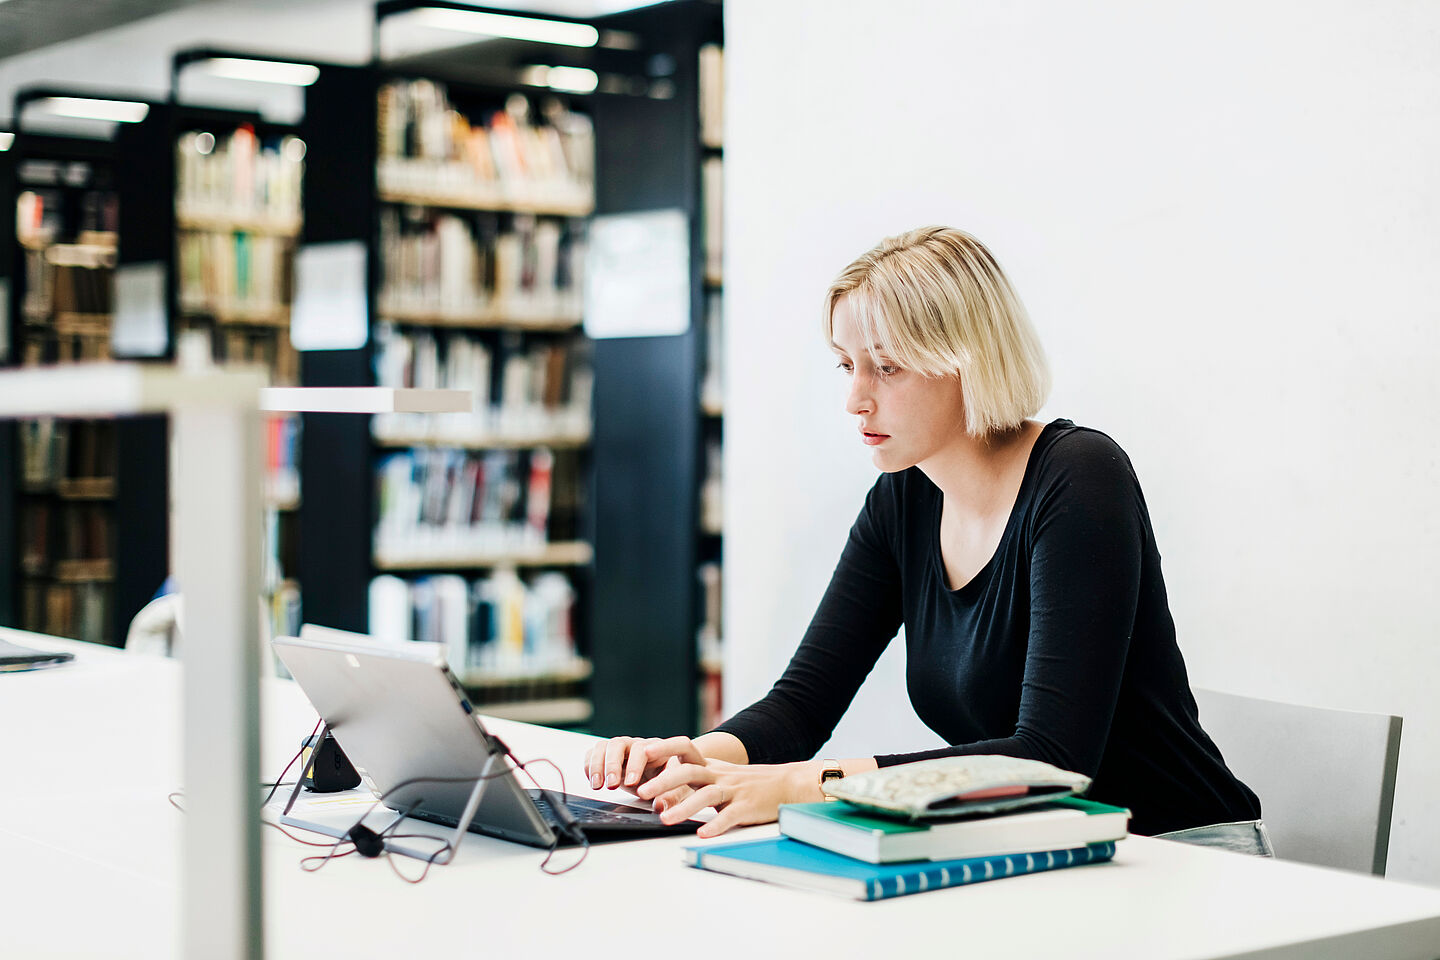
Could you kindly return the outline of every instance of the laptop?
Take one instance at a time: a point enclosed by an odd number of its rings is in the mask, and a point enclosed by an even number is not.
[[[479,778],[489,765],[489,774],[469,826],[470,831],[542,848],[694,832],[700,821],[666,824],[643,803],[608,802],[546,790],[525,789],[503,755],[504,747],[484,726],[445,660],[444,645],[432,643],[385,644],[359,634],[307,630],[302,638],[278,637],[272,641],[274,649],[361,776],[362,784],[389,808],[415,818],[454,827],[461,823],[476,783],[405,782],[422,778]],[[559,803],[566,809],[557,815],[553,805]]]

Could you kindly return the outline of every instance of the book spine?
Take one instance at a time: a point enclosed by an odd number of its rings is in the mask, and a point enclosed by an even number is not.
[[[553,571],[540,572],[523,581],[515,571],[501,568],[492,575],[468,581],[457,575],[441,575],[407,580],[387,574],[378,577],[370,584],[371,635],[390,641],[423,641],[445,644],[451,669],[461,678],[500,679],[575,670],[578,660],[573,630],[576,590],[566,575]]]
[[[1077,848],[1041,853],[1007,855],[974,860],[955,866],[920,869],[886,879],[876,879],[866,882],[866,900],[876,900],[1007,877],[1105,861],[1114,857],[1116,847],[1112,841]]]

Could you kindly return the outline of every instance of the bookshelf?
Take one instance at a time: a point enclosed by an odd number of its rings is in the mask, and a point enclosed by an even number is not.
[[[363,243],[366,252],[369,337],[363,348],[304,353],[305,383],[372,383],[381,388],[464,388],[476,394],[471,411],[457,414],[387,413],[356,430],[331,418],[306,419],[303,458],[323,442],[333,454],[302,478],[336,494],[302,512],[302,570],[307,571],[306,619],[343,628],[446,643],[453,664],[481,710],[543,722],[582,726],[591,716],[584,613],[594,549],[588,537],[591,362],[581,323],[580,284],[587,216],[593,204],[593,136],[575,100],[518,96],[515,87],[443,77],[415,62],[362,69],[325,68],[307,93],[305,136],[318,179],[306,195],[306,219],[318,223],[320,209],[346,214],[328,219],[326,242]],[[303,545],[326,519],[344,557],[311,586]]]
[[[290,338],[297,251],[302,240],[305,145],[295,125],[268,122],[255,112],[171,102],[168,148],[173,154],[173,246],[167,258],[170,324],[174,337],[200,337],[217,366],[261,365],[274,385],[295,386],[300,382],[299,354]],[[301,416],[292,412],[264,413],[264,483],[262,499],[262,593],[272,635],[295,635],[301,623],[301,587],[298,575]],[[183,52],[175,58],[180,65],[189,59]]]
[[[4,478],[0,482],[0,528],[9,542],[0,553],[0,616],[18,627],[100,643],[121,645],[130,620],[165,580],[168,541],[166,519],[166,425],[162,417],[125,419],[43,418],[3,424],[0,435]],[[146,140],[140,124],[118,124],[83,134],[47,132],[35,117],[54,96],[102,97],[94,92],[27,87],[15,95],[16,137],[5,155],[3,199],[8,227],[4,243],[8,325],[3,354],[10,366],[33,367],[109,359],[117,350],[116,321],[123,309],[115,278],[148,253],[149,196],[127,176],[130,161]]]
[[[704,471],[699,492],[700,545],[697,574],[700,595],[697,637],[700,730],[709,730],[723,720],[723,444],[724,437],[723,220],[724,55],[718,23],[698,50],[699,150],[703,242],[699,255],[703,265],[701,289],[704,303],[704,337],[701,380],[698,401],[704,450]]]
[[[385,25],[427,3],[388,0],[377,5],[376,50],[386,54],[368,68],[325,68],[306,94],[304,130],[309,168],[305,194],[306,242],[363,244],[369,336],[362,348],[303,352],[300,365],[306,385],[478,386],[479,405],[467,417],[379,417],[366,427],[331,416],[306,416],[302,433],[301,565],[307,620],[340,628],[465,643],[453,653],[481,710],[504,703],[508,716],[586,727],[600,734],[697,731],[698,630],[705,614],[698,566],[719,556],[719,540],[700,529],[707,435],[718,435],[720,419],[700,412],[706,345],[698,78],[700,46],[719,38],[719,4],[678,3],[591,20],[603,40],[590,50],[497,39],[423,52],[386,52]],[[514,297],[516,260],[522,277],[559,275],[561,262],[581,263],[591,196],[596,214],[679,208],[690,223],[690,322],[681,335],[586,340],[576,277],[566,296]],[[553,124],[552,100],[594,129],[592,192],[562,177],[543,193],[498,185],[475,150],[505,142],[510,126]],[[594,92],[562,95],[529,82],[536,64],[595,71]],[[547,624],[568,620],[536,671],[515,660],[526,619]],[[548,464],[551,504],[543,538],[526,502]],[[435,107],[446,122],[414,124]],[[443,520],[470,517],[461,534]],[[575,499],[562,509],[556,499],[568,487]],[[516,583],[543,597],[527,604]],[[485,490],[509,492],[486,503]]]

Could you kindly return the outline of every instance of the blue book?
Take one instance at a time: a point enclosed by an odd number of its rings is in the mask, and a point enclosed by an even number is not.
[[[782,836],[759,840],[685,847],[686,864],[696,868],[808,890],[832,893],[860,900],[876,900],[999,878],[1106,861],[1113,857],[1117,847],[1112,841],[1056,851],[971,858],[955,860],[876,864],[864,862]]]

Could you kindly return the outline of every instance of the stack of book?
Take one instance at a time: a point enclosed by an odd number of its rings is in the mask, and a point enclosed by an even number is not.
[[[1012,799],[1028,791],[1003,788],[972,793],[974,812],[924,819],[840,801],[782,805],[779,816],[780,837],[685,848],[689,866],[804,889],[828,892],[863,900],[874,900],[1018,875],[1106,861],[1115,856],[1116,842],[1126,838],[1129,810],[1073,796],[1044,797],[1039,803]]]

